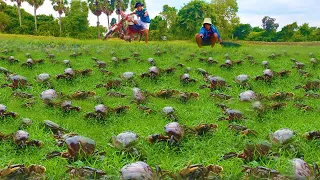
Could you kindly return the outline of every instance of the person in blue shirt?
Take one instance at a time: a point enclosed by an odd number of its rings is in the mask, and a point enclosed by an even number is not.
[[[221,44],[222,42],[222,40],[219,32],[217,28],[214,26],[212,24],[211,18],[205,18],[203,23],[203,27],[201,27],[200,31],[197,35],[196,33],[196,41],[199,47],[211,45],[212,49],[218,40]]]
[[[138,20],[134,22],[134,23],[139,25],[143,27],[144,30],[143,31],[145,35],[145,41],[147,45],[148,43],[148,33],[150,25],[150,18],[147,9],[143,8],[144,4],[137,2],[135,5],[136,10],[128,15],[136,14],[139,18]]]

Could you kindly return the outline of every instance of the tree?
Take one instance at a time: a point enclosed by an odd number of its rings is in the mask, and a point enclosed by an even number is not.
[[[2,31],[7,27],[11,20],[10,21],[10,16],[9,16],[6,14],[2,12],[0,12],[0,33]]]
[[[100,39],[100,27],[99,29],[100,24],[99,20],[99,16],[102,14],[103,8],[104,3],[102,2],[105,0],[88,0],[89,4],[89,8],[93,14],[97,16],[97,21],[98,35],[98,39]]]
[[[275,32],[279,26],[279,24],[274,22],[277,20],[274,18],[268,17],[270,16],[265,16],[262,20],[262,26],[264,30],[266,30],[267,33],[274,31]]]
[[[212,8],[213,16],[216,17],[215,21],[215,25],[217,26],[220,31],[221,34],[225,34],[224,36],[232,35],[232,32],[237,25],[239,24],[240,20],[238,16],[237,15],[238,9],[238,5],[236,0],[212,0],[211,3]]]
[[[44,1],[45,0],[27,0],[27,1],[30,5],[34,7],[34,15],[35,27],[36,32],[37,30],[37,21],[36,12],[39,7],[43,5]]]
[[[117,9],[121,9],[122,11],[126,11],[126,9],[127,9],[129,4],[129,0],[115,0],[115,8]],[[120,20],[120,14],[118,14],[118,23]]]
[[[214,19],[211,12],[212,10],[209,4],[202,0],[193,0],[187,4],[178,12],[177,21],[177,22],[173,28],[173,33],[175,34],[179,34],[178,38],[185,39],[189,39],[194,36],[196,32],[198,32],[199,29],[202,25],[203,21],[205,17],[210,17]]]
[[[20,9],[21,5],[24,0],[11,0],[12,2],[16,2],[17,3],[18,13],[19,18],[20,28],[22,26],[21,13]]]
[[[117,20],[114,18],[112,18],[110,25],[111,26],[112,26],[117,23]]]
[[[132,12],[136,9],[134,7],[137,2],[139,2],[145,5],[143,6],[146,7],[146,5],[145,0],[131,0],[130,7],[130,9]]]
[[[286,25],[286,27],[285,25],[279,33],[278,31],[278,41],[291,41],[293,36],[296,30],[297,32],[298,28],[297,22],[294,22],[294,23]]]
[[[161,13],[160,11],[160,15],[162,15],[162,16],[166,22],[168,28],[170,28],[171,25],[176,23],[177,15],[177,9],[175,7],[171,7],[166,4],[166,5],[163,6],[163,9]]]
[[[165,32],[167,27],[166,22],[161,16],[157,16],[153,19],[151,19],[150,28],[150,30],[163,30],[161,31]]]
[[[104,12],[107,16],[108,22],[108,28],[110,27],[110,23],[109,19],[111,14],[113,13],[115,6],[115,0],[110,0],[112,1],[106,0],[104,0],[103,3],[103,14]]]
[[[233,34],[234,38],[236,38],[240,40],[243,40],[249,35],[252,30],[252,28],[250,24],[240,24],[234,29]]]
[[[59,16],[59,21],[60,31],[60,35],[61,37],[62,27],[61,16],[63,13],[67,13],[69,10],[70,9],[66,6],[68,3],[68,1],[66,0],[51,0],[53,7],[54,10],[58,12]]]
[[[299,30],[303,36],[307,36],[306,37],[310,35],[312,31],[312,29],[310,28],[308,23],[306,23],[302,24],[299,28]]]

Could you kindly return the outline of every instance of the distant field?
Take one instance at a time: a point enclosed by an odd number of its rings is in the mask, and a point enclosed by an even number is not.
[[[27,100],[11,96],[13,90],[8,87],[0,89],[0,104],[6,105],[8,111],[14,111],[20,115],[16,119],[8,118],[0,119],[0,132],[7,134],[16,132],[21,124],[21,118],[29,118],[33,120],[33,124],[22,129],[30,133],[30,139],[37,139],[44,142],[43,148],[27,147],[19,150],[11,140],[0,141],[0,169],[5,167],[11,160],[13,164],[23,163],[27,165],[40,164],[46,167],[46,178],[51,179],[68,179],[65,166],[69,164],[68,160],[58,157],[48,160],[44,159],[47,153],[54,151],[66,151],[66,146],[57,147],[52,133],[43,124],[43,120],[51,120],[68,130],[93,139],[97,145],[97,150],[106,152],[106,157],[102,160],[90,157],[70,163],[75,167],[88,166],[103,170],[113,179],[118,179],[120,169],[128,163],[135,162],[138,158],[121,152],[109,145],[111,137],[125,131],[133,131],[139,135],[139,140],[136,145],[145,152],[145,160],[154,170],[157,164],[162,169],[172,171],[176,173],[191,161],[195,164],[215,164],[223,167],[223,179],[238,179],[245,176],[241,166],[245,164],[252,167],[263,166],[277,170],[286,175],[290,175],[292,168],[290,161],[294,158],[302,158],[311,165],[320,159],[320,144],[318,140],[308,141],[303,137],[303,133],[314,130],[320,130],[320,98],[305,98],[306,90],[293,88],[298,85],[303,85],[309,80],[320,79],[320,64],[314,68],[310,62],[311,56],[320,59],[319,42],[301,43],[258,43],[244,42],[241,48],[223,48],[218,44],[214,49],[207,47],[200,49],[193,43],[184,41],[162,42],[151,42],[147,47],[143,41],[130,43],[114,39],[108,41],[92,40],[86,41],[63,38],[40,37],[0,34],[0,51],[9,50],[8,54],[0,54],[0,57],[14,56],[20,62],[12,64],[5,60],[0,60],[0,66],[20,75],[25,76],[32,86],[20,90],[34,95],[36,102],[29,108],[20,106]],[[45,106],[40,98],[40,93],[49,88],[35,81],[35,76],[43,73],[48,73],[52,76],[50,81],[55,90],[64,94],[71,94],[79,90],[94,91],[106,106],[113,107],[120,105],[131,106],[129,111],[117,115],[110,113],[105,121],[84,118],[85,113],[93,111],[97,103],[95,96],[84,100],[72,100],[73,105],[81,107],[81,112],[64,113],[60,108],[53,108]],[[187,134],[182,138],[180,147],[171,147],[166,143],[161,142],[153,144],[148,143],[146,139],[150,134],[164,133],[164,126],[172,121],[164,116],[162,109],[166,106],[171,106],[175,109],[181,125],[194,126],[200,123],[214,123],[218,125],[218,132],[209,132],[204,135],[195,136],[191,134]],[[281,128],[288,128],[295,131],[295,136],[290,145],[280,146],[276,145],[272,146],[272,152],[278,153],[279,157],[265,157],[246,162],[238,158],[222,160],[222,156],[229,152],[241,153],[246,143],[260,143],[264,141],[269,141],[269,134]],[[246,74],[250,76],[249,82],[253,91],[264,96],[270,96],[276,92],[294,92],[294,99],[288,100],[281,100],[288,105],[277,110],[267,110],[260,118],[252,108],[252,102],[241,102],[238,95],[249,88],[241,87],[234,82],[234,78],[241,74]],[[132,90],[135,86],[150,93],[155,93],[162,89],[174,89],[184,92],[194,92],[199,93],[199,99],[192,98],[185,103],[178,98],[162,98],[149,96],[144,104],[157,112],[147,115],[142,111],[137,109],[138,105],[130,102],[134,99]],[[128,71],[134,72],[134,83],[123,80],[121,87],[110,91],[119,92],[127,95],[123,98],[106,96],[106,88],[95,88],[96,85],[116,78],[120,78],[122,73]],[[205,69],[209,74],[223,77],[230,87],[218,90],[200,89],[201,85],[207,84],[201,74],[197,73],[197,68]],[[94,72],[87,76],[75,78],[71,81],[54,79],[56,75],[63,73],[66,67],[62,62],[66,59],[70,60],[73,70],[82,70],[90,67]],[[275,77],[271,83],[254,80],[255,76],[262,75],[264,68],[261,63],[266,59],[273,71],[290,70],[291,74],[286,77]],[[149,67],[148,58],[155,58],[156,66],[162,69],[173,67],[177,70],[171,74],[161,74],[157,79],[139,78],[140,74],[147,72]],[[218,121],[218,118],[226,115],[215,105],[219,103],[224,104],[231,108],[241,111],[246,119],[235,122]],[[257,137],[249,135],[245,137],[229,130],[228,125],[232,123],[244,125],[257,132]],[[291,57],[305,64],[304,71],[310,72],[311,77],[305,77],[292,68],[294,64],[290,59]],[[37,64],[31,68],[20,66],[27,60],[25,53],[30,53],[34,60],[45,59],[44,64]],[[190,77],[196,79],[197,83],[183,84],[180,80],[180,76],[185,73],[187,67],[191,67]],[[109,76],[99,71],[92,56],[108,64],[105,69],[113,73]],[[242,64],[227,68],[219,67],[225,62],[227,53],[232,61],[243,60]],[[229,100],[212,99],[210,93],[225,93],[233,97]],[[118,58],[131,58],[126,62],[121,62],[116,66],[112,61],[112,50]],[[297,103],[302,103],[314,108],[310,111],[303,111],[293,105]],[[210,65],[205,62],[200,62],[199,58],[206,58],[211,57],[219,63]],[[251,64],[245,58],[249,55],[253,56],[256,64]],[[55,64],[47,58],[47,53],[55,55]],[[276,102],[265,98],[260,101],[267,105]],[[5,75],[0,73],[1,84],[7,83]],[[133,52],[139,52],[139,61],[132,56]],[[69,57],[74,52],[83,54],[77,57]],[[273,59],[267,58],[273,53],[278,56]],[[320,93],[319,89],[307,93]],[[159,56],[154,54],[159,51],[164,53]],[[177,66],[181,62],[185,67]]]

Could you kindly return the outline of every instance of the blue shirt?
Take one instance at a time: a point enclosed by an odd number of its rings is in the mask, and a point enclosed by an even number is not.
[[[140,11],[137,10],[135,11],[137,16],[141,18],[140,19],[141,21],[146,23],[150,23],[150,18],[148,14],[146,17],[144,15],[147,10],[148,9],[143,9]]]
[[[215,26],[211,25],[210,30],[209,32],[205,27],[201,27],[199,34],[203,34],[205,36],[202,38],[207,39],[205,38],[209,38],[214,34],[212,33],[216,33],[218,34],[218,38],[221,38],[220,34],[218,30]]]

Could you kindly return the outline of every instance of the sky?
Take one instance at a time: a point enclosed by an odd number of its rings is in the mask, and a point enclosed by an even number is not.
[[[276,22],[280,24],[279,28],[291,23],[296,22],[300,25],[304,23],[309,23],[310,26],[315,26],[320,27],[320,9],[319,0],[270,0],[266,1],[258,0],[237,0],[239,8],[238,14],[241,23],[248,23],[254,26],[262,26],[262,18],[265,16],[269,16],[273,18],[276,18]],[[159,14],[162,10],[163,5],[167,4],[170,6],[176,7],[179,11],[183,5],[191,1],[189,0],[145,0],[147,8],[151,18],[152,18]],[[37,10],[37,14],[53,14],[54,17],[58,17],[58,13],[53,10],[51,5],[50,0],[45,0],[44,5]],[[95,26],[97,21],[97,17],[90,12],[89,17],[89,22],[91,26]],[[33,14],[33,8],[25,2],[21,6],[28,12]],[[100,16],[100,22],[103,26],[107,26],[107,18],[104,14]],[[14,4],[9,0],[5,0],[5,2],[11,5]]]

